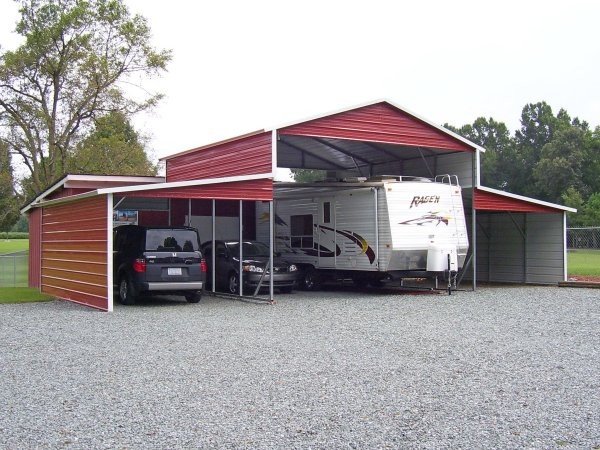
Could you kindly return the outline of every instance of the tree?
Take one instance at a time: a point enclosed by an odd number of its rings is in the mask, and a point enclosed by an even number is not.
[[[150,43],[150,29],[145,19],[139,15],[131,16],[122,0],[18,0],[21,6],[16,32],[26,38],[25,43],[15,50],[6,52],[0,56],[0,139],[8,145],[11,152],[21,158],[30,173],[29,180],[33,190],[39,192],[65,173],[68,159],[74,147],[91,128],[95,117],[115,110],[127,115],[152,107],[162,95],[148,95],[135,100],[123,88],[123,82],[134,82],[134,77],[153,76],[164,70],[171,56],[169,51],[153,49]]]
[[[508,129],[504,123],[495,121],[492,117],[488,119],[479,116],[472,125],[467,124],[458,129],[447,124],[444,126],[471,141],[485,148],[486,152],[482,154],[481,181],[487,186],[500,189],[505,189],[510,181],[507,177],[511,163],[510,156],[513,145]]]
[[[0,142],[0,231],[8,231],[15,223],[19,217],[19,209],[18,211],[19,200],[14,190],[14,180],[11,162],[10,154],[8,150],[8,146]]]
[[[305,183],[317,181],[324,180],[326,176],[326,171],[317,169],[291,169],[292,176],[296,182],[305,182]]]
[[[156,167],[150,162],[138,135],[123,113],[113,112],[96,120],[95,129],[82,141],[78,144],[72,156],[68,161],[68,172],[72,173],[95,174],[127,175],[156,175]]]

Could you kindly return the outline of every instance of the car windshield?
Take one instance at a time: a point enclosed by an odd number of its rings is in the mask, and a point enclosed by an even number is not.
[[[259,242],[243,242],[243,257],[269,257],[269,248],[265,245]],[[232,243],[228,243],[227,246],[232,255],[239,255],[239,244],[237,241]]]
[[[199,249],[197,233],[192,230],[158,229],[148,229],[146,236],[146,251],[156,251],[175,252],[180,251],[189,252],[196,251]]]

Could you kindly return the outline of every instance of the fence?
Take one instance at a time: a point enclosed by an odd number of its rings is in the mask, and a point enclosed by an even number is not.
[[[28,283],[28,252],[20,252],[4,255],[0,255],[0,287],[27,287]]]
[[[582,227],[578,228],[567,228],[567,248],[572,249],[600,249],[600,227]]]

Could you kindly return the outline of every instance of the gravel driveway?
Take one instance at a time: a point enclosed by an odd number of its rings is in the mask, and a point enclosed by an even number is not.
[[[118,306],[112,315],[63,302],[0,306],[0,449],[43,448],[408,448],[600,448],[600,290],[545,287],[505,287],[443,295],[411,295],[404,293],[326,292],[279,295],[277,305],[259,305],[208,297],[198,305],[156,299],[133,307]]]

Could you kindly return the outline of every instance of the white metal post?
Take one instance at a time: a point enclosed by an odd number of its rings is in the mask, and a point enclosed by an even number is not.
[[[212,279],[211,281],[212,291],[214,294],[216,291],[216,267],[215,263],[216,261],[215,232],[215,226],[216,204],[216,200],[212,198],[212,246],[211,263],[212,271],[211,275]]]
[[[565,210],[563,213],[563,269],[563,281],[568,281],[568,267],[567,250],[568,252],[567,245],[567,214]]]
[[[192,200],[190,199],[192,198],[188,199],[188,217],[187,226],[191,226],[192,205]]]
[[[477,282],[476,280],[477,272],[476,268],[477,260],[477,248],[476,244],[477,234],[476,228],[477,224],[477,215],[475,207],[475,203],[473,200],[472,205],[472,248],[473,246],[472,254],[472,274],[473,278],[472,285],[472,290],[475,291]]]
[[[106,221],[107,231],[107,244],[106,248],[107,262],[107,304],[107,311],[112,312],[114,307],[113,264],[113,256],[114,252],[113,247],[113,194],[107,194],[107,217]]]
[[[242,262],[243,260],[243,234],[242,232],[243,222],[242,218],[243,214],[243,201],[239,199],[239,275],[238,279],[239,287],[239,295],[242,296],[243,294],[243,266]]]
[[[275,223],[274,218],[275,213],[274,208],[274,200],[269,201],[269,222],[270,234],[269,238],[270,254],[270,265],[269,270],[270,274],[269,281],[269,297],[270,301],[274,301],[274,282],[273,278],[274,270],[274,224]]]

